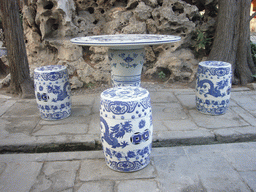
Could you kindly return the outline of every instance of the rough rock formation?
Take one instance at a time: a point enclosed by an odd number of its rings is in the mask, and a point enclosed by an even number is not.
[[[109,82],[110,78],[110,67],[108,63],[107,49],[98,47],[83,47],[71,44],[69,40],[74,37],[91,35],[129,33],[154,34],[162,34],[179,35],[182,39],[179,43],[161,46],[152,46],[146,47],[146,62],[143,68],[143,74],[146,74],[148,78],[153,78],[162,70],[168,77],[168,82],[178,81],[182,80],[188,82],[193,80],[197,63],[192,52],[189,48],[191,45],[191,35],[196,27],[196,21],[199,15],[198,8],[181,0],[109,0],[111,1],[100,0],[28,0],[28,4],[23,7],[24,28],[29,62],[32,71],[36,67],[46,65],[60,64],[68,67],[70,77],[73,88],[78,88],[84,84],[82,83]]]

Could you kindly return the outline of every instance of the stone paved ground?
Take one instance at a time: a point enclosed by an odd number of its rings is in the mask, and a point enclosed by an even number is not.
[[[45,121],[40,119],[35,100],[23,100],[5,95],[0,95],[0,149],[2,153],[0,157],[0,191],[9,192],[42,192],[65,192],[104,191],[114,192],[137,191],[142,192],[159,191],[163,192],[208,191],[244,191],[256,191],[256,92],[244,87],[232,89],[230,106],[228,112],[221,116],[210,116],[199,113],[195,107],[195,96],[194,89],[178,89],[148,84],[142,84],[149,90],[152,99],[153,121],[154,130],[153,135],[153,148],[151,162],[145,169],[132,173],[119,173],[111,170],[105,164],[102,150],[100,150],[99,107],[100,92],[96,93],[76,94],[72,97],[72,114],[69,118],[58,121]],[[32,152],[30,153],[21,153],[3,154],[7,152]],[[99,151],[85,151],[95,149]],[[49,152],[47,153],[33,153],[35,152]]]
[[[64,192],[82,192],[89,191],[96,192],[100,191],[115,192],[137,191],[142,192],[200,192],[214,192],[218,191],[225,192],[233,192],[237,191],[248,192],[256,191],[256,142],[247,143],[223,144],[209,145],[154,148],[152,152],[151,161],[149,165],[140,171],[132,173],[122,173],[113,171],[105,164],[103,155],[101,151],[72,152],[52,153],[30,154],[8,154],[0,155],[0,191],[7,192],[40,192],[44,191],[51,192],[59,191]]]
[[[211,116],[202,114],[195,109],[195,94],[194,89],[178,89],[158,87],[145,84],[151,95],[153,115],[153,124],[154,128],[153,135],[153,146],[165,146],[220,143],[226,142],[249,141],[256,141],[256,92],[246,88],[232,88],[231,101],[228,112],[224,115],[220,116]],[[60,146],[62,151],[69,146],[71,149],[75,147],[83,149],[100,149],[99,107],[100,93],[97,93],[72,96],[72,115],[67,119],[56,121],[47,121],[40,119],[35,99],[27,100],[23,100],[3,95],[0,98],[0,148],[3,152],[7,150],[30,151],[42,150],[44,151],[57,149]]]

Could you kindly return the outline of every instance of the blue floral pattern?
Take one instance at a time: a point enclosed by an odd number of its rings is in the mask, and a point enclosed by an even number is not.
[[[138,87],[116,87],[104,91],[101,95],[101,105],[100,112],[101,110],[101,115],[105,114],[105,116],[109,117],[120,118],[125,119],[126,117],[134,119],[133,118],[146,116],[146,115],[151,113],[151,105],[150,96],[148,91],[142,88]],[[123,115],[124,116],[119,116],[119,115]],[[136,98],[138,99],[133,99]],[[135,116],[133,115],[136,114]]]
[[[104,153],[106,157],[110,157],[105,161],[107,161],[107,165],[111,168],[118,171],[127,172],[137,171],[143,168],[149,164],[150,160],[150,154],[152,150],[152,146],[151,144],[149,145],[144,147],[144,148],[131,151],[126,152],[128,153],[123,152],[119,152],[115,150],[107,148],[104,149]]]
[[[145,127],[146,122],[143,118],[139,123],[139,127],[140,129],[144,127]]]
[[[141,87],[116,87],[104,91],[101,95],[100,120],[101,130],[101,140],[107,164],[109,167],[115,170],[127,172],[136,171],[146,166],[150,162],[149,156],[151,151],[152,135],[153,128],[152,123],[151,106],[149,92]]]
[[[145,55],[144,53],[144,49],[138,50],[128,50],[124,51],[120,50],[109,50],[109,54],[108,55],[111,67],[111,75],[113,86],[117,87],[120,86],[140,86],[141,74],[142,67],[144,62]]]
[[[225,113],[228,107],[231,90],[232,78],[232,73],[231,66],[229,63],[217,61],[206,61],[200,63],[198,68],[196,86],[196,106],[199,111],[203,113],[214,115],[220,115]]]
[[[68,117],[71,113],[71,92],[69,83],[67,70],[65,66],[55,65],[47,66],[36,68],[34,74],[35,93],[39,110],[43,119],[49,120],[53,120],[62,119]]]

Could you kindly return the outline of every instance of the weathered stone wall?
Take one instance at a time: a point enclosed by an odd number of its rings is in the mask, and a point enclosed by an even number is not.
[[[166,34],[177,35],[181,37],[181,41],[175,44],[146,47],[146,62],[143,68],[143,73],[149,78],[155,78],[159,72],[163,71],[166,75],[166,81],[170,82],[177,81],[184,81],[188,82],[193,81],[198,62],[189,48],[191,45],[191,35],[196,27],[196,20],[199,14],[197,7],[180,0],[111,0],[107,1],[103,0],[28,0],[28,5],[23,6],[24,22],[23,20],[29,62],[32,71],[36,67],[44,65],[55,64],[59,64],[68,66],[72,87],[75,88],[81,86],[85,83],[103,82],[106,83],[110,81],[110,67],[108,63],[107,52],[107,48],[91,47],[82,47],[71,44],[69,40],[74,37],[82,36],[106,34],[133,33]]]

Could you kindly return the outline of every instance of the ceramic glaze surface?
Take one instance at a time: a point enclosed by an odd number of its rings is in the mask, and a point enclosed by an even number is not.
[[[114,50],[110,49],[108,53],[109,59],[110,65],[111,63],[111,74],[112,84],[114,87],[121,86],[140,86],[141,78],[141,74],[142,68],[144,61],[144,49],[126,50],[125,51],[121,50]]]
[[[100,120],[101,130],[101,137],[103,149],[107,165],[112,169],[117,171],[128,172],[137,171],[147,166],[150,161],[150,155],[151,151],[153,126],[152,123],[152,113],[149,92],[145,89],[138,87],[117,87],[106,90],[101,94]]]
[[[180,40],[181,38],[177,36],[169,35],[165,35],[145,34],[120,34],[116,35],[105,35],[93,36],[79,37],[71,39],[71,42],[79,45],[94,46],[105,46],[109,47],[114,48],[122,47],[123,49],[128,48],[142,47],[147,45],[162,44],[176,42]]]
[[[141,78],[141,74],[142,68],[144,61],[144,47],[148,45],[156,45],[172,43],[182,40],[179,36],[167,35],[145,34],[117,34],[115,35],[103,35],[95,36],[77,37],[70,40],[74,44],[85,46],[98,46],[109,47],[109,51],[108,55],[111,66],[111,74],[112,84],[114,87],[121,86],[140,86]]]
[[[203,113],[207,114],[216,115],[220,115],[225,114],[229,104],[231,90],[232,76],[231,64],[225,62],[217,61],[207,61],[199,63],[197,75],[196,88],[196,105],[198,110]]]
[[[34,74],[34,83],[36,100],[41,114],[41,117],[46,120],[55,120],[62,119],[68,117],[71,113],[71,91],[68,79],[68,75],[67,70],[65,66],[55,65],[46,66],[35,69]]]

